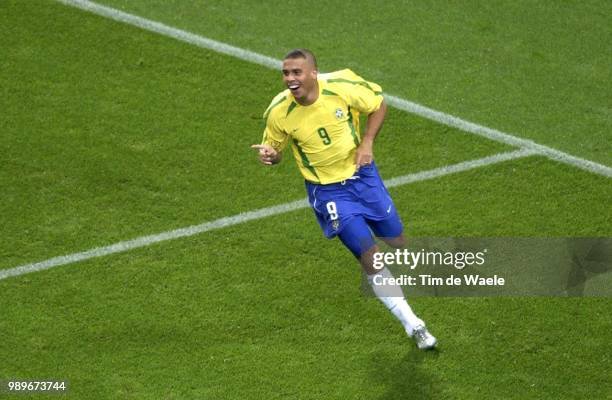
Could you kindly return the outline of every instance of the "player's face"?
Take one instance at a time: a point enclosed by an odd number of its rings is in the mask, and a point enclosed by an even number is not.
[[[316,100],[318,95],[317,76],[317,71],[313,63],[306,59],[302,58],[292,58],[283,60],[282,74],[284,82],[296,99],[305,103]]]

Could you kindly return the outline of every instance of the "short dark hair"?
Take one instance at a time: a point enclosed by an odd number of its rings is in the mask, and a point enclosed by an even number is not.
[[[290,59],[303,58],[312,62],[316,70],[318,68],[316,58],[314,54],[309,50],[304,48],[298,48],[292,50],[285,55],[284,59]]]

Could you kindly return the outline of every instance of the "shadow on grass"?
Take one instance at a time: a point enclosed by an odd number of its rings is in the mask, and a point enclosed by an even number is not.
[[[416,400],[427,399],[438,399],[445,398],[443,393],[440,391],[441,387],[437,378],[424,368],[424,362],[434,363],[441,354],[439,350],[427,351],[427,352],[412,348],[408,352],[400,361],[385,354],[379,354],[373,357],[372,363],[374,372],[370,379],[375,379],[376,383],[384,385],[387,389],[378,400],[412,399]]]

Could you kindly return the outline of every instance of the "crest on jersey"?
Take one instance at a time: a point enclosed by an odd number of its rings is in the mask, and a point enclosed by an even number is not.
[[[338,230],[340,224],[339,220],[334,220],[332,223],[332,227],[334,230]]]
[[[344,115],[344,113],[342,109],[341,108],[337,108],[335,112],[335,115],[337,119],[342,119]]]

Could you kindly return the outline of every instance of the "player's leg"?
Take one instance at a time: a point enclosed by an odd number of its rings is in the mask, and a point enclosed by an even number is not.
[[[395,248],[400,248],[405,246],[405,238],[403,232],[403,225],[394,207],[388,218],[378,221],[367,220],[367,223],[377,237],[381,238],[388,245]],[[402,300],[406,305],[404,309],[408,324],[404,325],[408,334],[413,337],[420,349],[427,349],[435,347],[437,341],[435,337],[429,333],[423,321],[417,318],[405,299],[401,290],[397,289]],[[386,267],[380,270],[381,278],[387,275],[391,275]],[[389,288],[396,289],[396,286],[386,286],[383,290],[388,292]],[[376,279],[374,274],[371,279]]]
[[[364,215],[368,224],[376,236],[381,239],[388,245],[395,248],[400,248],[405,246],[405,239],[403,233],[403,226],[392,199],[381,178],[374,162],[369,166],[360,168],[359,173],[361,179],[354,184],[359,186],[358,192],[361,203],[366,210]]]
[[[398,235],[399,236],[391,237],[385,237],[387,236],[380,237],[386,244],[394,248],[404,248],[406,244],[406,240],[404,236],[403,232]],[[379,237],[378,235],[375,236]]]
[[[339,238],[344,245],[360,262],[367,275],[372,274],[377,272],[373,265],[373,255],[378,249],[378,248],[367,224],[362,217],[352,217],[349,221],[338,235]]]
[[[359,259],[361,265],[367,276],[368,282],[372,288],[374,293],[380,300],[402,324],[408,335],[418,340],[417,334],[424,329],[424,323],[414,313],[406,301],[401,290],[398,286],[379,284],[393,277],[391,273],[386,267],[381,269],[375,268],[374,259],[374,254],[380,250],[374,240],[365,219],[361,217],[356,217],[350,220],[350,221],[338,235],[343,244],[352,252],[355,257]],[[431,348],[435,345],[435,339],[432,335],[428,340],[417,341],[417,345],[422,349]]]
[[[403,231],[403,225],[397,213],[394,208],[392,215],[382,220],[374,221],[376,220],[367,220],[367,222],[375,236],[381,239],[388,245],[394,248],[402,248],[406,246],[406,240]]]
[[[395,286],[395,293],[388,293],[389,286],[384,287],[375,284],[377,278],[392,278],[390,272],[385,268],[381,270],[374,269],[374,255],[378,250],[371,232],[365,219],[357,214],[363,211],[363,207],[359,203],[355,203],[355,198],[344,185],[332,186],[323,186],[306,183],[310,203],[314,211],[318,221],[326,237],[331,238],[338,235],[340,239],[359,261],[368,277],[368,281],[373,288],[374,293],[401,322],[408,334],[416,338],[419,331],[419,326],[423,326],[423,322],[416,317],[406,302],[400,289]],[[417,342],[420,348],[430,348],[433,344],[423,347]],[[387,210],[381,210],[386,214]]]

